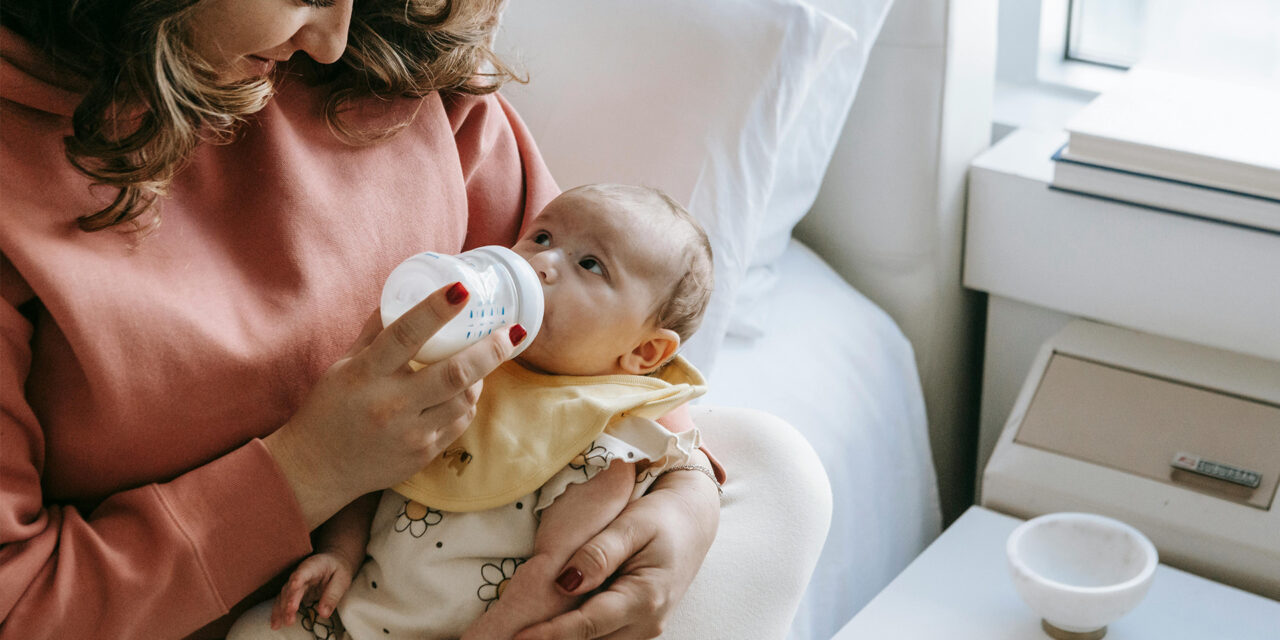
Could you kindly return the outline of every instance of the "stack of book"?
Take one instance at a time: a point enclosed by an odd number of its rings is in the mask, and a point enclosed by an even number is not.
[[[1055,169],[1051,188],[1280,234],[1280,88],[1196,78],[1140,67],[1132,69],[1122,86],[1102,94],[1067,123],[1068,143],[1054,155]]]

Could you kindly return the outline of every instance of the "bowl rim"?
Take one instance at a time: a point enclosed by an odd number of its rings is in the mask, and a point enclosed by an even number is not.
[[[1082,512],[1056,512],[1035,517],[1020,524],[1009,536],[1006,543],[1006,556],[1016,572],[1029,576],[1038,581],[1063,591],[1079,594],[1105,594],[1124,591],[1140,585],[1151,578],[1159,563],[1158,551],[1148,537],[1136,528],[1120,520],[1099,514]],[[1051,579],[1031,569],[1015,551],[1023,536],[1032,529],[1046,523],[1066,520],[1089,521],[1124,531],[1132,536],[1138,543],[1143,552],[1146,562],[1136,576],[1122,582],[1109,585],[1091,587],[1071,585]]]

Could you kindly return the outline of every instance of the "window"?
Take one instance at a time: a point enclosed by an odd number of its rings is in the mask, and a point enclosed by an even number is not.
[[[1143,47],[1142,32],[1147,6],[1146,0],[1071,0],[1067,25],[1065,58],[1120,68],[1128,68],[1141,57]]]
[[[1070,0],[1064,59],[1122,68],[1126,68],[1140,61],[1168,69],[1217,76],[1280,80],[1280,0]]]
[[[999,12],[995,114],[998,129],[1027,126],[1055,130],[1093,97],[1123,79],[1127,68],[1138,62],[1185,73],[1271,85],[1280,84],[1280,0],[999,0]]]

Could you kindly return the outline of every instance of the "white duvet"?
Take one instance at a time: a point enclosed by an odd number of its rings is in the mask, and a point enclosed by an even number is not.
[[[930,452],[923,398],[911,346],[888,315],[850,286],[809,249],[793,239],[781,262],[777,281],[756,318],[763,333],[755,339],[727,337],[710,376],[710,393],[701,400],[708,404],[746,407],[768,411],[788,421],[807,437],[820,456],[832,484],[833,510],[830,534],[794,622],[791,638],[827,640],[940,533],[940,516],[936,478]]]

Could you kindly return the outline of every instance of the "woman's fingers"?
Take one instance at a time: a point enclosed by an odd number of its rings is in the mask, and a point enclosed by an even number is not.
[[[608,590],[595,595],[583,603],[580,607],[528,628],[517,634],[513,640],[592,640],[599,639],[618,640],[647,639],[659,637],[662,631],[652,593],[654,585],[648,585],[644,579],[637,576],[624,576]]]
[[[648,494],[630,503],[606,529],[588,541],[566,563],[556,581],[560,592],[579,596],[593,591],[616,573],[606,590],[591,597],[578,609],[522,631],[517,640],[540,640],[546,638],[602,638],[606,640],[650,639],[659,636],[670,610],[687,589],[714,540],[719,514],[715,485],[699,472],[683,471],[663,475]]]
[[[621,594],[613,591],[605,591],[588,600],[579,608],[560,615],[550,620],[530,627],[517,634],[512,640],[589,640],[601,638],[618,630],[628,618],[629,600]]]
[[[423,440],[414,444],[425,451],[436,451],[447,446],[459,437],[470,425],[476,415],[476,402],[483,384],[482,380],[447,401],[424,409],[420,415],[423,423],[436,427],[420,432]],[[423,465],[427,464],[430,460],[422,460]],[[435,453],[429,457],[434,458]]]
[[[625,509],[612,523],[578,549],[565,565],[556,580],[558,587],[566,594],[581,595],[596,589],[618,570],[621,564],[638,552],[653,536],[652,528],[653,523],[628,517],[628,513]]]
[[[497,332],[445,360],[429,365],[414,373],[411,382],[412,388],[418,390],[418,401],[424,408],[435,406],[461,393],[465,393],[500,365],[511,357],[518,340],[513,345],[512,338],[520,338],[524,330],[516,324],[505,331]],[[469,399],[473,404],[478,395]]]
[[[390,372],[405,366],[417,353],[422,345],[462,309],[469,295],[460,283],[453,283],[434,292],[379,332],[367,347],[369,362],[377,371]]]
[[[347,356],[352,356],[369,346],[381,331],[383,329],[380,312],[376,307],[364,324],[358,337],[348,350]]]

